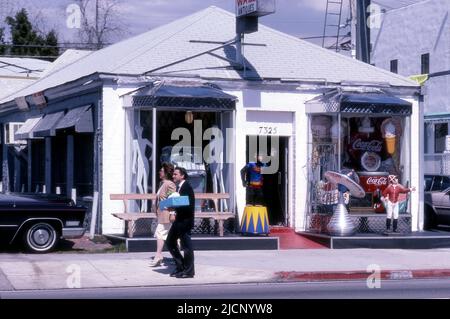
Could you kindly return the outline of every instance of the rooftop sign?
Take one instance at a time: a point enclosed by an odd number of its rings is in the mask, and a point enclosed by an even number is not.
[[[275,12],[275,0],[236,0],[236,16],[239,17],[250,16],[259,17],[270,14]]]

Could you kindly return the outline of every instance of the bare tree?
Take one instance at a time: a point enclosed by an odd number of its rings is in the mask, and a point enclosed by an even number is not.
[[[80,42],[85,43],[94,49],[101,49],[106,45],[123,36],[127,33],[125,24],[119,13],[119,7],[121,3],[121,0],[77,0],[81,13],[81,26],[79,30],[79,38]]]

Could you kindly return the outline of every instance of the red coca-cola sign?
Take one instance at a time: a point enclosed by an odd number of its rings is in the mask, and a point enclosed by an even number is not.
[[[369,177],[366,182],[367,185],[372,185],[380,187],[381,186],[387,187],[388,183],[388,177],[381,176],[383,177]]]
[[[372,193],[372,209],[377,213],[383,213],[386,211],[380,201],[381,193],[387,188],[389,184],[388,179],[389,173],[381,172],[360,172],[359,174],[360,184],[366,193]]]
[[[371,192],[375,192],[378,188],[381,192],[382,191],[388,186],[388,173],[377,173],[369,174],[359,173],[360,183],[360,184],[366,192],[366,193]]]
[[[363,140],[359,138],[354,141],[352,145],[353,150],[356,150],[366,152],[373,152],[378,153],[382,151],[383,143],[382,141],[377,140],[367,141],[363,141]]]

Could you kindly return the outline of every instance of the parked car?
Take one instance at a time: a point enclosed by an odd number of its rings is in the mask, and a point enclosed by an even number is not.
[[[0,194],[0,243],[8,245],[15,243],[22,243],[30,251],[36,253],[47,253],[55,248],[60,238],[64,238],[69,239],[82,237],[85,232],[84,222],[86,213],[86,208],[82,206],[78,206],[70,199],[64,198],[54,195],[18,194],[9,193],[11,194]]]
[[[432,229],[439,225],[450,225],[450,176],[444,175],[425,175],[425,221],[425,229]]]

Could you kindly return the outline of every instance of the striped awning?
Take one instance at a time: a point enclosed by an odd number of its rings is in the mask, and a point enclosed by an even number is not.
[[[59,121],[63,118],[64,114],[64,111],[61,111],[61,112],[46,114],[37,124],[32,130],[34,137],[43,137],[54,136],[57,134],[56,133],[55,129]]]
[[[15,139],[18,140],[23,140],[30,139],[34,137],[33,130],[34,128],[39,122],[42,118],[42,116],[34,118],[32,118],[28,119],[17,131],[15,134]]]
[[[93,124],[93,120],[91,104],[86,106],[80,107],[69,110],[64,116],[58,123],[55,130],[64,129],[69,129],[74,128],[75,132],[82,133],[91,133],[94,131]]]

